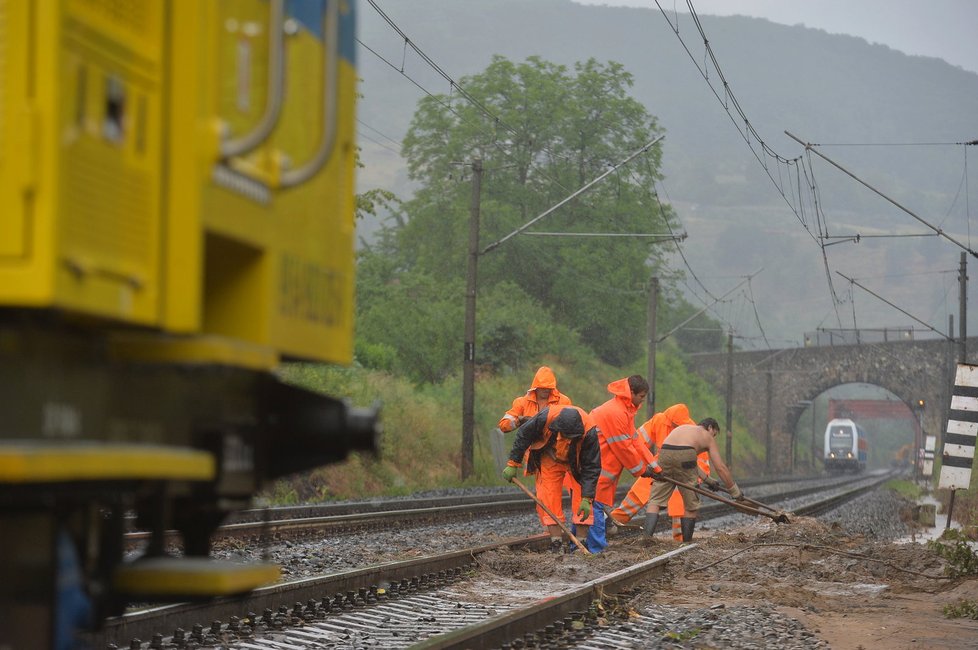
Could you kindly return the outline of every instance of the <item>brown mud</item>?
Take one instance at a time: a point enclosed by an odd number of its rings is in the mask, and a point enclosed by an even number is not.
[[[944,561],[924,544],[880,542],[810,518],[794,517],[789,525],[758,521],[730,532],[696,531],[696,548],[673,559],[646,592],[639,585],[630,605],[636,610],[659,603],[700,608],[717,604],[770,606],[796,619],[835,649],[945,649],[978,648],[978,620],[946,617],[941,608],[965,600],[978,602],[978,577],[946,579]],[[680,546],[670,538],[660,534],[650,541],[635,535],[613,539],[607,552],[586,557],[579,552],[564,556],[520,550],[492,552],[478,557],[482,569],[495,575],[526,582],[540,581],[542,592],[553,594],[565,584],[582,583]]]

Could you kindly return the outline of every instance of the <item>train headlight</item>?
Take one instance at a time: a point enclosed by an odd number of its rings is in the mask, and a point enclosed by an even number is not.
[[[853,456],[852,452],[847,452],[847,458],[851,459]]]

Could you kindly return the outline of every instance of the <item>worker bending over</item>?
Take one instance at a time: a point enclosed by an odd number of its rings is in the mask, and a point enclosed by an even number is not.
[[[536,497],[563,523],[562,485],[569,474],[572,496],[571,503],[577,537],[583,544],[593,520],[592,505],[601,468],[600,449],[596,429],[587,413],[577,406],[562,405],[544,408],[518,428],[507,464],[501,475],[508,481],[512,481],[526,458],[526,475],[536,475]],[[549,532],[552,552],[559,553],[563,550],[561,526],[539,505],[537,511],[539,519]]]
[[[690,416],[688,407],[682,403],[677,403],[656,414],[644,423],[636,430],[637,438],[650,452],[654,460],[667,435],[678,426],[686,424],[694,425],[695,421]],[[640,477],[634,481],[628,493],[619,506],[611,512],[612,522],[626,524],[640,512],[645,511],[651,491],[652,479],[648,477]],[[677,502],[675,507],[680,508],[682,504]]]

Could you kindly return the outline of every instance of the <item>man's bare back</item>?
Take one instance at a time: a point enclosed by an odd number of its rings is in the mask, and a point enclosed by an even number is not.
[[[730,490],[737,489],[730,493],[736,497],[741,494],[736,485],[729,469],[720,456],[720,452],[715,439],[718,427],[714,430],[705,428],[699,425],[680,425],[667,435],[663,442],[663,448],[667,449],[666,445],[680,447],[684,446],[693,448],[697,454],[708,451],[711,465]]]
[[[709,449],[711,443],[714,439],[713,434],[699,425],[693,425],[687,424],[678,426],[666,436],[663,443],[678,446],[686,446],[693,447],[698,454]]]

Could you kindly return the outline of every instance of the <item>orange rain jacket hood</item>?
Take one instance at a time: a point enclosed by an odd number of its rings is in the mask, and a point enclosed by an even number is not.
[[[677,403],[665,409],[664,414],[668,420],[672,423],[673,427],[686,424],[697,424],[691,419],[688,407],[682,403]]]
[[[517,428],[521,423],[534,416],[541,410],[550,406],[571,404],[571,399],[559,392],[554,372],[548,366],[542,366],[537,371],[528,391],[514,400],[510,409],[506,412],[497,425],[501,431],[508,432]],[[546,403],[538,403],[535,390],[539,388],[552,390]]]
[[[539,388],[557,390],[557,384],[554,372],[548,366],[543,366],[539,368],[534,377],[529,390],[533,391]]]

